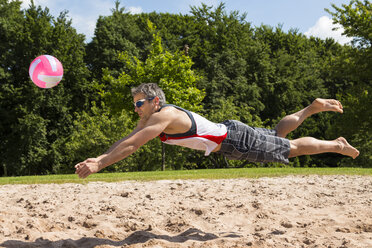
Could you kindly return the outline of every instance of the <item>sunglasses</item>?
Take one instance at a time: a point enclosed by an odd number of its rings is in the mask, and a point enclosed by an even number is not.
[[[142,99],[137,101],[134,103],[134,107],[140,108],[144,104],[146,100],[150,101],[154,99],[156,97],[152,97],[150,98]]]

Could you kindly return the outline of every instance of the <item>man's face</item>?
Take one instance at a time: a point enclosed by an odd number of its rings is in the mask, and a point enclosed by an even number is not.
[[[154,111],[154,107],[153,100],[149,101],[143,93],[136,94],[133,98],[134,103],[138,102],[137,101],[145,99],[141,107],[139,107],[135,106],[135,113],[136,111],[140,118],[141,119],[148,119]]]

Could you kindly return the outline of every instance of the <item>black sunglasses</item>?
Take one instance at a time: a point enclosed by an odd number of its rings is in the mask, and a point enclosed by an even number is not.
[[[144,104],[146,100],[150,101],[154,99],[156,97],[152,97],[150,98],[142,99],[137,101],[134,103],[134,107],[140,108]]]

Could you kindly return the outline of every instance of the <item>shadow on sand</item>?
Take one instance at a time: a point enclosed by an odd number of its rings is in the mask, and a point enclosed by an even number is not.
[[[175,236],[163,235],[155,234],[147,230],[139,231],[134,232],[122,241],[114,241],[107,239],[97,238],[93,238],[85,237],[78,240],[66,239],[65,240],[51,241],[50,240],[41,238],[37,239],[33,242],[22,241],[16,240],[10,240],[6,241],[0,245],[0,247],[11,248],[31,248],[35,247],[42,248],[59,248],[63,247],[80,248],[93,248],[102,245],[106,245],[120,247],[125,245],[129,245],[145,243],[150,240],[164,240],[169,242],[178,243],[182,243],[190,240],[203,242],[220,238],[238,238],[242,236],[232,233],[222,236],[218,236],[211,233],[207,233],[195,228],[191,228],[186,231]]]

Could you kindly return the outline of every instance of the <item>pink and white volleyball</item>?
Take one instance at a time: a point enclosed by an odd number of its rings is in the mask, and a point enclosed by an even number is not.
[[[34,59],[31,63],[29,69],[29,74],[31,79],[38,87],[43,88],[51,88],[55,86],[62,80],[63,74],[63,68],[61,62],[56,58],[50,55],[41,55]]]

